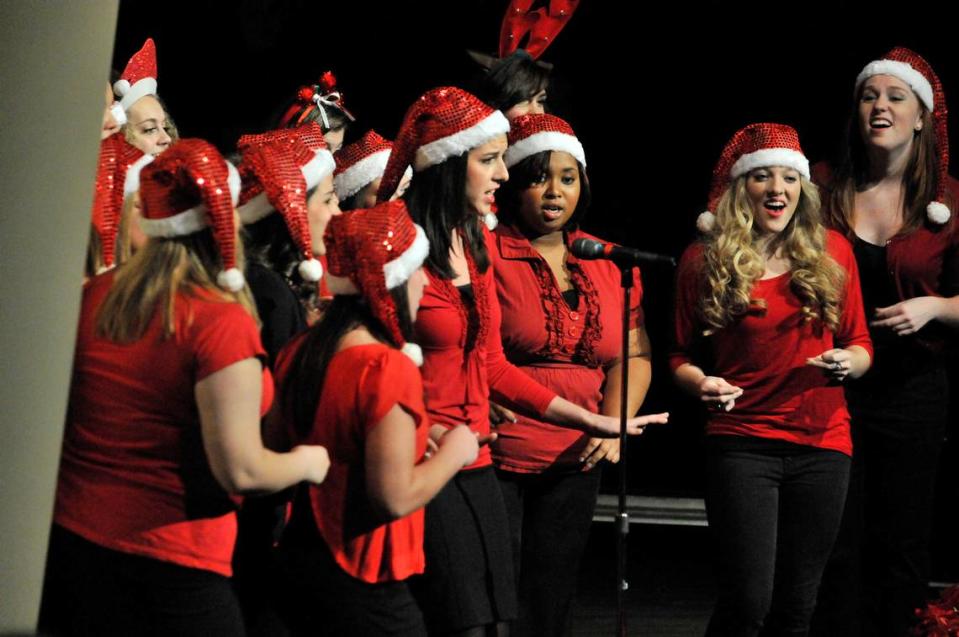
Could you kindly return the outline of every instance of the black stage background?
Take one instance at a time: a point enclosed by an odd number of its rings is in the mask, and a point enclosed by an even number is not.
[[[853,81],[863,65],[898,44],[915,49],[930,61],[959,110],[959,47],[938,3],[827,2],[799,3],[692,2],[650,3],[584,0],[568,26],[543,58],[555,65],[549,108],[570,121],[586,147],[594,202],[584,228],[607,239],[647,250],[678,256],[694,235],[694,219],[704,207],[710,172],[724,141],[743,124],[756,121],[782,121],[798,128],[807,155],[815,161],[831,156],[837,149],[850,104]],[[371,128],[392,138],[408,106],[424,89],[461,82],[474,68],[464,52],[468,48],[494,53],[506,0],[432,0],[400,3],[324,2],[303,0],[171,1],[160,3],[121,1],[113,66],[119,70],[149,35],[158,43],[159,88],[183,136],[204,137],[229,152],[240,134],[264,130],[273,111],[301,85],[316,80],[325,69],[334,69],[347,104],[359,120],[348,133],[347,142]],[[629,484],[631,493],[700,496],[702,412],[673,388],[665,365],[672,276],[668,270],[644,270],[645,306],[655,353],[654,381],[644,411],[670,410],[673,422],[631,443]],[[959,519],[955,510],[959,497],[956,441],[947,444],[941,472],[936,577],[959,579],[959,554],[953,546]],[[951,146],[959,150],[959,123],[953,118]],[[606,472],[606,492],[615,489],[614,472]]]

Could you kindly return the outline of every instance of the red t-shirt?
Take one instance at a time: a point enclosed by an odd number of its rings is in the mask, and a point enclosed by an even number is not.
[[[501,224],[494,234],[493,248],[494,271],[502,314],[501,335],[507,358],[531,377],[560,396],[593,412],[599,411],[606,368],[620,359],[622,343],[622,293],[619,270],[612,262],[603,260],[580,260],[568,252],[566,263],[579,294],[579,305],[574,311],[564,301],[556,281],[546,262],[517,230]],[[579,457],[589,435],[517,413],[517,423],[504,422],[497,426],[498,438],[492,445],[493,462],[503,469],[519,472],[541,472],[549,468],[581,468]],[[642,288],[638,269],[634,269],[634,288],[631,292],[630,327],[635,328],[643,324],[641,304]],[[580,237],[595,238],[581,231],[574,231],[567,236],[568,244]]]
[[[730,412],[710,411],[706,433],[747,436],[781,440],[852,454],[848,415],[842,385],[829,383],[822,369],[804,364],[807,358],[816,356],[829,349],[859,345],[873,355],[864,315],[857,268],[851,246],[839,233],[828,231],[826,249],[846,273],[843,289],[843,306],[839,328],[835,334],[801,321],[801,304],[790,288],[790,273],[754,283],[752,298],[766,300],[765,312],[751,312],[725,328],[705,338],[696,310],[701,293],[703,246],[697,242],[687,249],[681,260],[677,276],[673,351],[669,354],[672,370],[685,363],[697,364],[707,374],[721,377],[745,391]]]
[[[113,281],[113,272],[92,279],[84,291],[53,521],[92,542],[108,548],[231,576],[231,560],[236,533],[235,502],[213,477],[204,450],[194,392],[196,383],[231,364],[253,357],[266,360],[255,321],[240,304],[220,300],[208,292],[198,291],[195,296],[179,293],[175,304],[176,332],[172,338],[163,338],[161,313],[156,313],[142,338],[130,344],[118,344],[94,335],[97,312]],[[273,387],[270,373],[264,366],[262,408],[264,414],[272,401]]]
[[[366,491],[365,464],[365,439],[395,404],[413,416],[416,426],[416,458],[421,459],[426,448],[429,424],[423,399],[423,390],[419,372],[414,363],[402,352],[383,344],[370,344],[349,347],[338,352],[331,358],[325,377],[336,381],[325,383],[320,396],[313,428],[307,437],[298,437],[292,422],[283,424],[294,444],[324,445],[330,454],[331,465],[323,484],[308,486],[313,518],[338,565],[348,574],[365,582],[372,583],[402,580],[424,571],[425,561],[423,549],[424,513],[422,508],[402,518],[386,522],[371,511]],[[282,351],[277,364],[278,387],[282,387],[289,366],[303,342],[302,335]]]
[[[490,394],[498,402],[537,414],[543,414],[556,394],[542,386],[507,361],[504,355],[500,334],[501,313],[496,291],[492,266],[480,276],[481,284],[472,288],[485,290],[488,313],[488,325],[475,328],[479,333],[485,330],[486,338],[467,350],[468,316],[458,292],[427,269],[430,283],[425,289],[415,324],[416,342],[421,346],[425,362],[421,369],[430,419],[435,423],[449,427],[465,423],[475,432],[485,435],[490,432],[489,411]],[[491,462],[489,448],[484,444],[476,461],[465,469],[489,466]],[[493,239],[484,227],[485,244],[490,248]]]

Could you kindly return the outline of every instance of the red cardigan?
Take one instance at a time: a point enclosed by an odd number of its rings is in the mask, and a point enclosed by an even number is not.
[[[800,302],[790,288],[789,274],[755,282],[752,293],[753,298],[766,300],[766,310],[749,313],[732,324],[704,338],[697,310],[701,289],[703,245],[697,242],[685,251],[677,273],[674,340],[669,362],[673,370],[686,363],[698,364],[707,374],[721,377],[745,391],[731,411],[710,411],[706,434],[738,435],[780,440],[851,454],[852,448],[847,410],[842,386],[828,381],[821,369],[807,365],[805,360],[832,348],[859,345],[872,355],[872,347],[864,316],[857,267],[850,244],[839,233],[828,231],[827,251],[846,272],[841,319],[836,334],[801,321]]]
[[[951,297],[959,294],[959,201],[959,181],[949,176],[946,183],[952,213],[950,219],[946,224],[940,225],[928,222],[912,232],[897,234],[886,243],[886,256],[889,273],[900,301],[921,296]],[[949,328],[933,320],[915,335],[917,342],[933,352],[939,352],[951,336]],[[833,174],[828,162],[819,162],[812,168],[813,180],[822,188],[824,205],[828,205],[828,194],[831,189]],[[851,239],[854,233],[850,228],[836,228]]]
[[[466,423],[473,431],[483,434],[490,433],[489,398],[541,416],[556,395],[532,379],[506,360],[500,336],[501,315],[492,266],[484,273],[475,275],[472,285],[477,296],[475,307],[486,307],[488,312],[467,312],[457,289],[428,269],[429,285],[425,288],[415,324],[415,341],[423,349],[424,363],[421,369],[426,396],[426,407],[432,422],[448,427]],[[476,461],[465,469],[489,466],[491,462],[489,446],[483,446]],[[488,247],[492,241],[490,233],[484,228],[484,237]]]

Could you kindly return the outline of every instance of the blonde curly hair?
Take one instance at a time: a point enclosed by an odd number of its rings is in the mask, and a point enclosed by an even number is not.
[[[726,189],[717,206],[715,226],[704,239],[704,265],[703,292],[700,298],[699,312],[709,334],[725,327],[752,310],[765,308],[764,300],[752,298],[753,283],[762,277],[765,270],[765,259],[758,249],[759,232],[755,229],[753,206],[746,191],[748,173],[739,177]],[[826,230],[822,223],[818,188],[804,177],[800,177],[801,193],[796,211],[784,230],[773,238],[769,248],[780,253],[790,261],[790,288],[801,303],[801,313],[804,322],[817,322],[831,331],[838,329],[841,312],[841,291],[845,275],[842,269],[826,251]]]

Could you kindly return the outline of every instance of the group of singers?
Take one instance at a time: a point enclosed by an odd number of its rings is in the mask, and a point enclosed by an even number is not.
[[[105,108],[88,260],[40,622],[41,633],[56,635],[565,635],[604,463],[619,461],[619,410],[625,401],[630,435],[667,420],[667,414],[637,416],[650,382],[650,352],[637,267],[624,354],[619,267],[572,254],[591,201],[586,152],[569,123],[544,111],[550,73],[522,49],[496,61],[471,91],[449,86],[428,90],[410,106],[393,142],[370,130],[343,146],[353,119],[331,73],[300,89],[268,130],[243,136],[228,159],[205,140],[181,138],[157,93],[155,49],[149,39],[115,82]],[[677,385],[707,408],[706,502],[720,592],[707,635],[905,635],[925,598],[934,482],[949,401],[942,349],[959,323],[959,227],[954,218],[959,183],[949,177],[945,98],[938,77],[919,54],[899,47],[867,65],[856,79],[843,156],[811,167],[793,127],[754,122],[735,133],[718,156],[697,238],[683,255],[677,271],[672,344],[663,343]],[[619,389],[628,366],[628,395]]]

